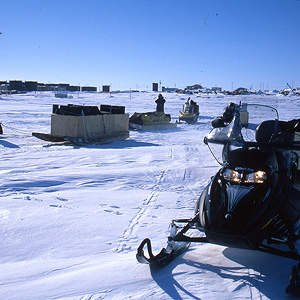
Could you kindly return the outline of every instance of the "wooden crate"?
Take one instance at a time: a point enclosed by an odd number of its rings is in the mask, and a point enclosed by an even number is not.
[[[79,116],[65,115],[51,114],[51,135],[57,137],[63,137],[67,136],[72,137],[95,138],[99,138],[112,135],[116,133],[121,132],[128,131],[129,118],[129,114],[105,114],[99,115]]]

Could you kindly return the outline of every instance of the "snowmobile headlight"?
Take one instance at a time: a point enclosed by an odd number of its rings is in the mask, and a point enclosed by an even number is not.
[[[224,179],[229,181],[238,183],[241,182],[241,174],[238,172],[231,169],[226,168],[223,172],[223,177]]]
[[[250,173],[246,175],[245,174],[244,182],[247,183],[263,183],[267,178],[266,172],[262,171],[258,171],[256,172]]]

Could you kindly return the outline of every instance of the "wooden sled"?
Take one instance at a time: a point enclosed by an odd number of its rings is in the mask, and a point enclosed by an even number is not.
[[[126,132],[120,132],[109,135],[98,137],[72,137],[66,136],[64,137],[54,136],[50,134],[33,132],[32,135],[42,140],[52,142],[63,142],[67,144],[71,144],[81,146],[85,146],[93,144],[105,144],[110,143],[115,141],[124,140],[128,138],[129,136],[129,131],[124,131]]]

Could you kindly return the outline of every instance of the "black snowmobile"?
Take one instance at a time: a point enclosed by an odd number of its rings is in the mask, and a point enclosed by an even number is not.
[[[194,217],[190,219],[178,219],[172,221],[170,234],[167,244],[157,255],[153,255],[150,239],[144,239],[137,250],[137,259],[140,263],[144,263],[159,267],[163,267],[188,248],[191,242],[212,243],[232,247],[258,250],[297,260],[299,264],[293,267],[287,292],[300,294],[300,256],[295,246],[295,242],[299,239],[300,217],[300,186],[297,182],[298,155],[295,150],[300,150],[300,142],[295,142],[295,137],[300,131],[300,119],[286,122],[279,120],[277,109],[263,105],[238,105],[231,103],[226,115],[216,118],[212,123],[214,128],[204,139],[211,152],[221,165],[219,171],[212,177],[210,182],[204,189],[196,203]],[[213,148],[221,148],[219,161],[215,154]],[[270,113],[274,114],[274,118],[261,122]],[[144,249],[147,244],[148,256],[144,255]],[[197,233],[197,237],[192,233],[187,235],[187,231]]]

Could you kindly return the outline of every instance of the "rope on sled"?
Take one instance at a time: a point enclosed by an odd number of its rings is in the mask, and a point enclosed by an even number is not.
[[[23,134],[27,136],[32,136],[31,132],[30,132],[23,130],[18,129],[18,128],[3,124],[4,123],[0,123],[0,126],[3,127],[10,129]],[[1,133],[2,135],[3,133],[3,129]],[[1,127],[0,131],[2,129]]]

